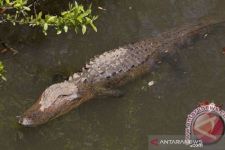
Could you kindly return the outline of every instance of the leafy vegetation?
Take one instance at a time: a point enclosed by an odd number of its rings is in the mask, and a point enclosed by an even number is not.
[[[4,71],[4,67],[1,61],[0,62],[0,77],[1,79],[6,81],[6,79],[4,75],[3,76]]]
[[[28,5],[28,1],[26,0],[0,0],[0,13],[2,16],[2,20],[0,20],[1,23],[10,21],[9,22],[13,23],[13,25],[20,24],[28,24],[28,25],[33,27],[38,26],[42,27],[42,30],[45,35],[47,35],[47,29],[48,31],[49,27],[53,27],[56,30],[57,34],[61,34],[63,31],[67,32],[70,28],[73,29],[77,34],[80,29],[84,35],[85,34],[87,29],[87,26],[90,26],[93,30],[97,32],[97,29],[93,22],[97,19],[97,16],[92,15],[91,4],[86,10],[83,5],[80,5],[76,2],[69,4],[68,10],[62,12],[58,15],[43,14],[43,12],[42,11],[38,12],[37,13],[34,7],[34,14],[31,14],[31,7],[32,9],[34,4],[32,4]],[[14,13],[11,13],[10,10],[15,10]]]
[[[87,27],[91,27],[97,33],[97,29],[94,23],[94,22],[98,17],[92,14],[91,4],[88,8],[85,9],[83,5],[76,3],[78,2],[70,3],[68,7],[68,10],[61,12],[57,15],[45,14],[41,11],[37,11],[35,7],[35,4],[36,6],[38,0],[35,0],[32,4],[28,3],[28,0],[0,0],[0,23],[10,22],[14,25],[28,25],[32,27],[36,27],[37,26],[41,27],[44,34],[47,35],[47,32],[49,28],[54,28],[57,34],[61,34],[63,32],[67,32],[71,29],[75,31],[76,33],[81,32],[85,34],[87,30]],[[7,80],[6,79],[3,74],[4,74],[4,67],[2,62],[0,60],[0,79],[5,80]]]

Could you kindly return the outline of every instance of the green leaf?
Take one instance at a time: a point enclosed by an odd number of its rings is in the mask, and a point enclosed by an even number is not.
[[[0,60],[0,78],[5,81],[6,81],[6,79],[3,75],[3,74],[5,71],[4,70],[4,66],[2,62]]]
[[[47,36],[47,32],[45,31],[43,31],[44,35]]]
[[[23,6],[23,9],[27,11],[28,11],[32,10],[28,7],[27,6]]]
[[[75,27],[74,30],[77,34],[78,33],[78,29],[79,28]]]
[[[75,0],[75,7],[78,7],[78,4]]]
[[[85,17],[86,20],[89,25],[92,21],[89,17]]]
[[[62,32],[63,31],[59,30],[57,31],[57,35],[61,34]]]
[[[44,23],[44,28],[42,28],[46,31],[48,28],[48,24],[46,23]]]
[[[42,17],[42,12],[39,12],[38,16],[36,17],[39,19],[43,18]]]
[[[82,25],[82,33],[85,34],[86,32],[86,25]]]
[[[49,16],[48,19],[48,21],[53,21],[55,18],[55,16]]]
[[[91,26],[96,33],[97,31],[97,30],[96,26],[92,23],[90,23]]]
[[[12,7],[19,8],[21,7],[21,4],[17,3]]]
[[[10,4],[10,0],[5,0],[7,4]]]
[[[4,68],[3,64],[0,60],[0,71],[1,73]]]
[[[92,20],[94,21],[94,20],[98,19],[98,16],[93,16]]]
[[[68,26],[65,25],[64,27],[64,31],[67,32],[68,32]]]
[[[6,77],[2,75],[1,78],[2,80],[7,81]]]

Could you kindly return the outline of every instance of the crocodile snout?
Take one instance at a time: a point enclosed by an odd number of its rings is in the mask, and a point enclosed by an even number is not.
[[[26,117],[19,117],[19,121],[18,119],[19,124],[23,125],[24,126],[30,127],[34,125],[33,122],[34,121],[30,118]]]

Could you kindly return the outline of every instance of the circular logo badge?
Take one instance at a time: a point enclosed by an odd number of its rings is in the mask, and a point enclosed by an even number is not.
[[[216,114],[211,112],[207,112],[207,113],[200,114],[200,115],[196,117],[193,123],[192,128],[192,134],[197,138],[195,139],[201,140],[205,144],[212,144],[218,142],[222,137],[224,133],[224,121],[220,116]]]
[[[196,145],[195,140],[201,141],[201,143],[205,145],[212,144],[221,144],[221,142],[219,142],[222,138],[224,134],[225,130],[225,112],[222,108],[222,105],[217,105],[214,103],[209,103],[208,101],[204,101],[200,103],[199,102],[199,106],[191,112],[188,116],[186,120],[185,137],[186,145]]]

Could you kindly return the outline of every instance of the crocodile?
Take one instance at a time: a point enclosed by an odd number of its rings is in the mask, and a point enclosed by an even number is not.
[[[214,25],[222,23],[222,21],[206,21],[204,22],[191,24],[187,24],[178,28],[174,28],[168,32],[164,32],[154,37],[126,45],[103,53],[103,54],[96,56],[87,63],[82,69],[82,71],[75,73],[66,81],[54,84],[48,87],[41,95],[36,102],[19,117],[19,124],[29,127],[40,125],[60,116],[79,106],[79,105],[100,95],[107,95],[118,96],[121,94],[117,89],[117,88],[134,79],[152,71],[155,65],[159,62],[166,56],[174,53],[178,50],[195,42],[196,40],[205,38],[213,29]]]

